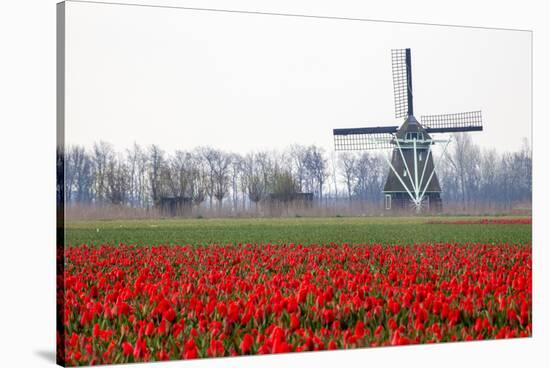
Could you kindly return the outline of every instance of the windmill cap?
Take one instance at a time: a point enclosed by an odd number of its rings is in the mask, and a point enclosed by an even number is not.
[[[420,124],[414,116],[415,115],[409,115],[406,120],[405,122],[409,124]]]
[[[424,139],[431,139],[430,135],[426,131],[424,128],[417,120],[413,115],[409,115],[405,121],[398,130],[397,134],[397,138],[402,139],[406,138],[406,133],[412,132],[416,132],[423,133]]]

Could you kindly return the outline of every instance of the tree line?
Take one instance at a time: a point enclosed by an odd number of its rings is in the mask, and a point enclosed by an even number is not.
[[[454,134],[448,154],[444,155],[437,169],[443,191],[442,198],[446,202],[464,210],[487,207],[510,210],[519,205],[526,206],[530,209],[532,196],[532,151],[528,140],[523,138],[522,148],[515,152],[498,152],[494,149],[482,149],[473,143],[470,134]]]
[[[100,206],[111,205],[135,208],[153,208],[162,197],[186,197],[197,208],[238,212],[257,210],[268,198],[291,199],[293,193],[313,193],[315,206],[345,206],[360,202],[368,208],[382,209],[382,192],[388,169],[383,153],[370,151],[356,152],[329,152],[318,146],[293,145],[282,151],[258,151],[242,154],[204,147],[167,153],[159,145],[141,146],[137,144],[123,151],[118,150],[111,144],[101,141],[90,147],[71,145],[66,148],[64,156],[64,185],[66,203]],[[473,143],[469,135],[456,134],[447,152],[438,163],[437,172],[443,192],[444,203],[466,210],[474,205],[508,209],[519,203],[531,203],[531,151],[527,142],[519,152],[498,153],[494,150],[482,150]]]

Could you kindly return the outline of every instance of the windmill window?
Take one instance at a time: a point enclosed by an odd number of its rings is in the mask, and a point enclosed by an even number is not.
[[[408,132],[406,135],[406,139],[409,140],[418,139],[418,136],[416,132]]]
[[[419,153],[419,161],[422,161],[422,153]]]
[[[407,169],[403,170],[403,177],[406,177],[407,175],[407,171],[405,170]]]
[[[391,195],[387,194],[385,196],[385,208],[386,210],[390,210],[391,208]]]

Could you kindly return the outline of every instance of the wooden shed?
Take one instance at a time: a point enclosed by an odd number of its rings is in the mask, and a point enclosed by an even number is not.
[[[190,197],[176,196],[172,196],[168,197],[162,197],[159,199],[158,206],[160,210],[161,215],[169,217],[183,216],[187,215],[191,213],[192,205],[192,200]]]

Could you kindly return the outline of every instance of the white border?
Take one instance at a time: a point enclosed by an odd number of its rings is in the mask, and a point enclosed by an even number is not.
[[[0,366],[5,367],[40,367],[53,365],[53,353],[55,345],[55,174],[55,0],[13,0],[0,5],[0,34],[2,51],[0,57],[0,213],[3,234],[0,238]],[[406,0],[383,2],[311,0],[179,0],[163,1],[157,3],[198,7],[239,9],[256,11],[313,14],[346,17],[492,27],[530,29],[534,31],[534,182],[534,326],[534,337],[529,339],[369,349],[242,358],[233,358],[166,363],[150,365],[156,367],[205,367],[261,366],[274,367],[391,366],[454,367],[477,366],[542,366],[548,362],[548,349],[550,345],[549,292],[549,245],[544,240],[550,236],[544,215],[549,204],[546,186],[548,175],[544,158],[550,154],[546,140],[550,135],[548,116],[550,50],[550,25],[547,20],[547,11],[542,1],[488,1],[463,0],[455,2]]]

